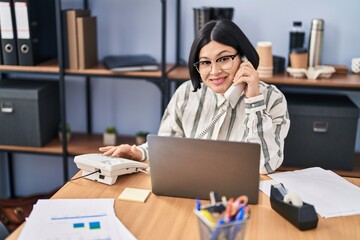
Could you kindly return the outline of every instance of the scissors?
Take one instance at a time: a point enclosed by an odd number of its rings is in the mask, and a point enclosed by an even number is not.
[[[230,216],[231,216],[231,219],[235,218],[235,217],[239,212],[242,208],[246,206],[248,202],[248,197],[244,195],[240,196],[231,204],[232,204]]]

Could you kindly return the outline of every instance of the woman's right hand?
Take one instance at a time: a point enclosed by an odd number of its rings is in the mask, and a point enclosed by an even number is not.
[[[122,145],[114,146],[108,146],[100,147],[99,150],[100,151],[106,156],[117,157],[121,157],[130,159],[138,161],[141,161],[142,157],[142,152],[135,146],[137,145],[132,145],[132,146],[128,144],[120,144]]]

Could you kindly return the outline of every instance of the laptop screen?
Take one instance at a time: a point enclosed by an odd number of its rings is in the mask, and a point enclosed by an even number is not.
[[[150,176],[151,174],[152,192],[157,195],[191,198],[209,199],[209,191],[217,192],[220,196],[233,197],[235,198],[241,195],[247,195],[249,199],[249,203],[254,204],[258,202],[260,151],[260,145],[255,143],[207,140],[164,136],[149,135],[148,137]]]

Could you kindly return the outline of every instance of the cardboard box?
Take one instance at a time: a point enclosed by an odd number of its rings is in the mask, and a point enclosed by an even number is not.
[[[291,121],[289,133],[285,141],[283,166],[300,167],[313,167],[318,166],[327,169],[333,169],[350,170],[353,168],[356,137],[359,113],[359,109],[347,96],[331,95],[285,94],[288,104],[289,115]]]
[[[58,127],[60,122],[59,97],[58,81],[40,80],[31,80],[33,79],[21,80],[14,79],[8,80],[0,80],[0,144],[5,145],[34,146],[43,146],[57,135]]]

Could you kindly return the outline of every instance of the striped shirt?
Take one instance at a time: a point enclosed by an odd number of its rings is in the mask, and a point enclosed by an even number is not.
[[[267,84],[263,82],[259,82],[260,95],[248,99],[242,94],[239,96],[232,96],[229,100],[225,99],[223,95],[214,92],[204,84],[197,92],[193,92],[191,81],[186,81],[175,92],[166,109],[162,118],[158,134],[162,136],[176,136],[180,137],[235,141],[258,143],[261,145],[260,172],[262,174],[273,172],[282,164],[283,156],[284,140],[288,132],[290,123],[285,96],[275,86]],[[148,159],[148,153],[147,144],[138,146],[143,153],[143,159]]]

